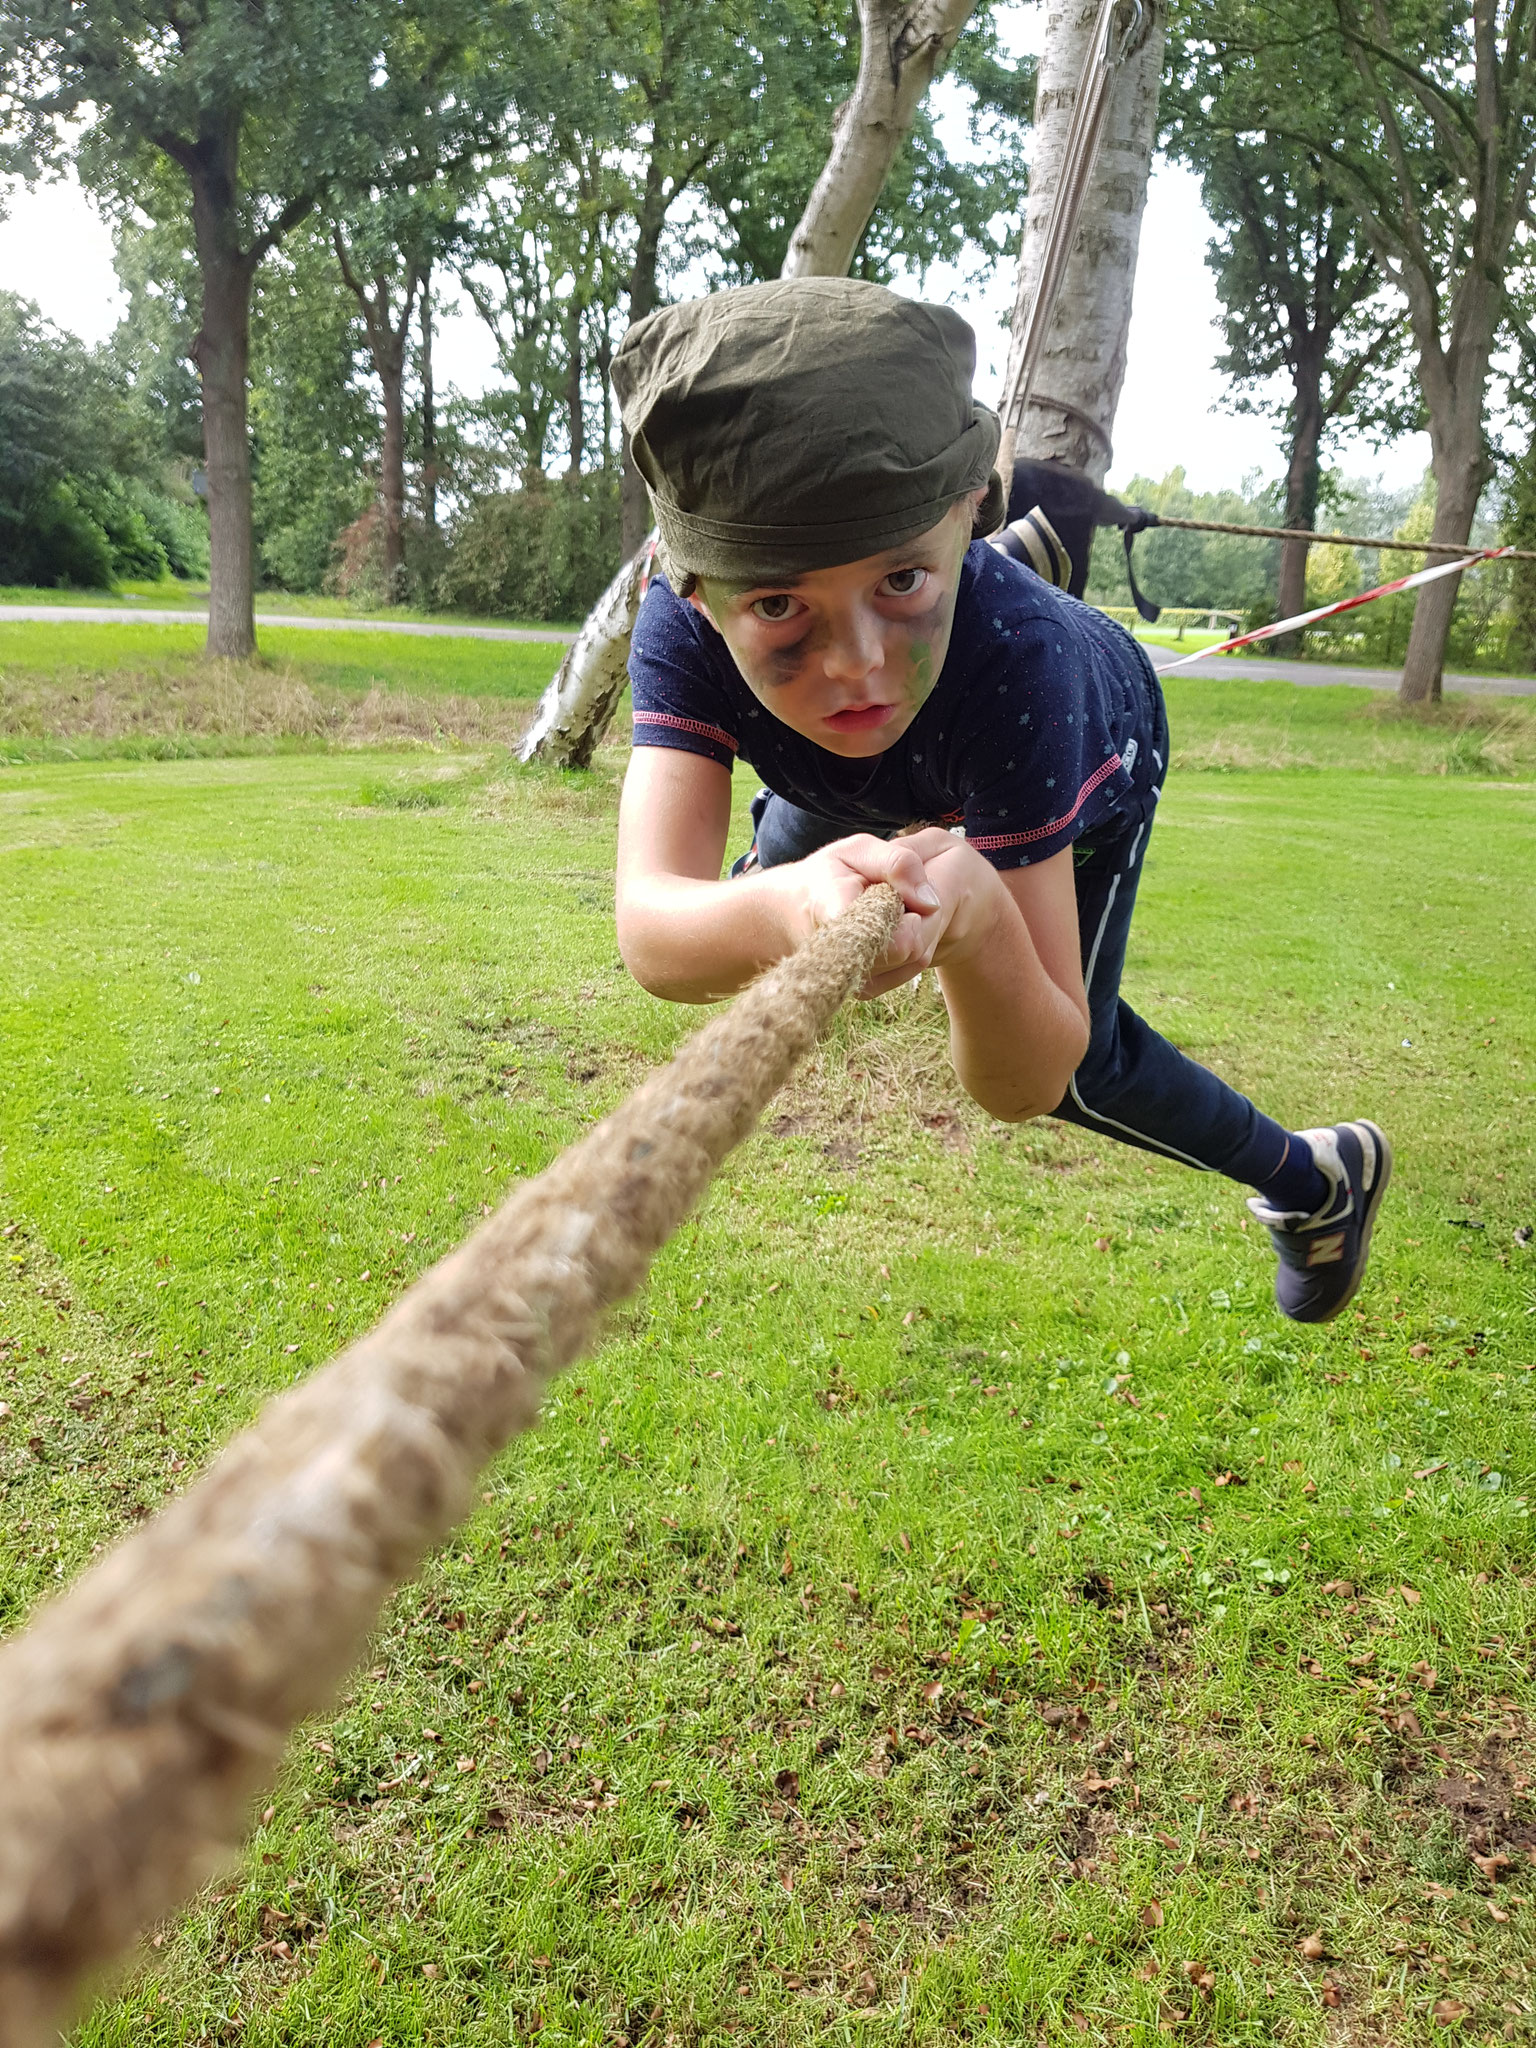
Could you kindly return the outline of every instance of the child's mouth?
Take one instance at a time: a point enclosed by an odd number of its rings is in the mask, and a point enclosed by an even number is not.
[[[830,715],[823,721],[833,730],[844,733],[855,733],[876,730],[888,722],[895,714],[897,708],[894,704],[874,703],[845,709]]]

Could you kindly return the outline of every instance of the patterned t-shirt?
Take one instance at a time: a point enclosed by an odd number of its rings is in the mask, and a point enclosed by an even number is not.
[[[1137,735],[1149,732],[1158,687],[1144,653],[1119,626],[980,541],[965,556],[948,653],[935,688],[908,730],[885,752],[859,761],[835,755],[776,719],[752,694],[715,629],[660,578],[653,579],[639,613],[630,654],[634,745],[659,745],[701,754],[730,768],[740,756],[776,795],[854,830],[889,833],[919,820],[963,825],[968,841],[1001,870],[1045,859],[1106,822],[1153,771],[1149,760],[1136,775]]]

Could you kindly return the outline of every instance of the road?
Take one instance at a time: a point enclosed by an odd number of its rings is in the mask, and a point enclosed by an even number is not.
[[[554,628],[524,628],[483,626],[444,622],[420,622],[313,616],[258,612],[256,626],[325,631],[377,632],[407,636],[568,645],[576,636],[573,630]],[[121,606],[108,607],[23,605],[0,605],[0,621],[97,623],[202,624],[207,614],[196,609],[157,609]]]
[[[1310,686],[1341,684],[1395,692],[1400,680],[1400,672],[1264,657],[1214,656],[1175,671],[1188,676],[1208,675],[1214,678],[1285,681]],[[1447,672],[1442,680],[1445,692],[1517,696],[1536,695],[1536,678],[1467,675]],[[1148,644],[1145,648],[1160,672],[1180,659],[1176,650]]]
[[[418,622],[264,613],[257,613],[257,626],[320,631],[373,632],[413,637],[568,645],[576,636],[570,629],[484,626],[449,622]],[[1286,681],[1309,686],[1340,684],[1392,692],[1398,687],[1399,672],[1273,658],[1227,657],[1206,658],[1177,673],[1221,678]],[[200,622],[205,615],[194,609],[20,605],[0,605],[0,621],[37,622],[183,624]],[[1536,678],[1468,675],[1448,672],[1443,679],[1446,692],[1515,696],[1536,695]],[[1160,670],[1181,660],[1176,650],[1148,644],[1147,650]]]

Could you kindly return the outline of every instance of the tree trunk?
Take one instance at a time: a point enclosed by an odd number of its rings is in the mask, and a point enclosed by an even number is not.
[[[437,533],[437,502],[438,480],[436,446],[435,392],[433,364],[434,316],[429,265],[423,273],[420,310],[421,441],[422,449],[421,492],[423,521],[430,541]]]
[[[567,478],[573,482],[580,477],[584,458],[585,428],[582,382],[583,363],[581,307],[573,295],[568,318],[568,362],[566,398],[569,448]]]
[[[860,0],[862,42],[859,84],[837,118],[831,154],[789,246],[783,276],[846,274],[890,168],[928,84],[969,16],[975,0],[925,0],[905,22],[890,0]],[[630,638],[641,595],[644,564],[639,552],[649,532],[650,507],[643,480],[635,470],[625,436],[621,477],[621,539],[626,561],[595,606],[547,689],[518,757],[575,767],[588,765],[623,691]],[[652,202],[661,188],[649,175],[629,296],[630,320],[642,317],[655,306],[656,265],[663,214]]]
[[[519,750],[520,761],[543,760],[567,769],[588,767],[624,690],[630,640],[642,593],[646,558],[642,549],[625,563],[590,613],[542,698],[536,716]]]
[[[1502,311],[1502,295],[1493,279],[1470,270],[1463,276],[1446,322],[1452,337],[1448,348],[1441,343],[1442,307],[1420,280],[1410,279],[1407,293],[1418,352],[1419,384],[1424,396],[1431,440],[1431,463],[1437,494],[1431,540],[1463,545],[1468,541],[1479,498],[1491,470],[1482,426],[1494,337]],[[1407,706],[1441,701],[1446,638],[1462,578],[1450,575],[1419,591],[1399,688],[1399,700]]]
[[[1321,399],[1321,361],[1309,358],[1294,370],[1295,385],[1294,425],[1287,478],[1285,527],[1314,529],[1320,474],[1319,448],[1324,421]],[[1305,590],[1309,545],[1305,540],[1281,543],[1277,614],[1281,619],[1298,614],[1306,608]],[[1299,653],[1303,636],[1299,633],[1286,635],[1272,643],[1277,653]]]
[[[781,274],[786,277],[847,275],[885,180],[932,79],[947,58],[973,8],[974,0],[921,0],[914,9],[904,0],[858,0],[861,35],[860,65],[853,95],[836,112],[831,152],[792,237]]]
[[[659,245],[665,219],[665,199],[661,169],[653,157],[647,168],[646,185],[639,216],[639,230],[627,296],[629,321],[632,325],[656,308]],[[620,488],[621,552],[627,566],[646,539],[651,527],[651,511],[647,487],[634,462],[627,434],[623,434]],[[598,611],[604,608],[624,569],[599,602]]]
[[[1101,487],[1112,457],[1111,432],[1124,375],[1140,229],[1150,172],[1167,17],[1167,0],[1144,0],[1138,35],[1113,74],[1103,138],[1055,310],[1013,449],[1015,456],[1068,463]],[[1013,328],[1015,353],[1039,284],[1081,78],[1099,16],[1098,0],[1055,0],[1039,65],[1029,190]],[[1112,29],[1118,45],[1134,16],[1122,7]]]
[[[404,324],[399,335],[386,332],[372,352],[382,391],[382,432],[380,466],[379,497],[382,520],[382,567],[387,601],[393,603],[401,600],[404,577],[405,434],[404,379]]]
[[[1418,592],[1399,690],[1399,700],[1405,704],[1440,703],[1446,640],[1462,577],[1452,574],[1424,587]],[[1432,442],[1432,466],[1437,488],[1436,510],[1430,540],[1462,545],[1467,542],[1486,475],[1486,461],[1479,423],[1470,454],[1464,442],[1445,449],[1435,436]],[[1446,558],[1427,555],[1429,565]]]
[[[250,449],[247,425],[250,306],[255,260],[240,247],[236,202],[240,122],[232,113],[201,135],[189,169],[196,249],[202,285],[202,317],[191,352],[200,376],[210,535],[210,590],[207,652],[216,657],[245,660],[254,655],[254,568]]]

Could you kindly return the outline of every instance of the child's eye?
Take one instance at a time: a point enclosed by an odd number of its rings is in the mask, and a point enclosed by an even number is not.
[[[884,594],[900,597],[915,594],[923,588],[931,572],[921,568],[907,568],[891,572],[884,580],[882,588]]]
[[[777,593],[757,599],[751,603],[750,609],[753,614],[768,623],[782,623],[793,617],[802,608],[800,601],[787,593]]]

